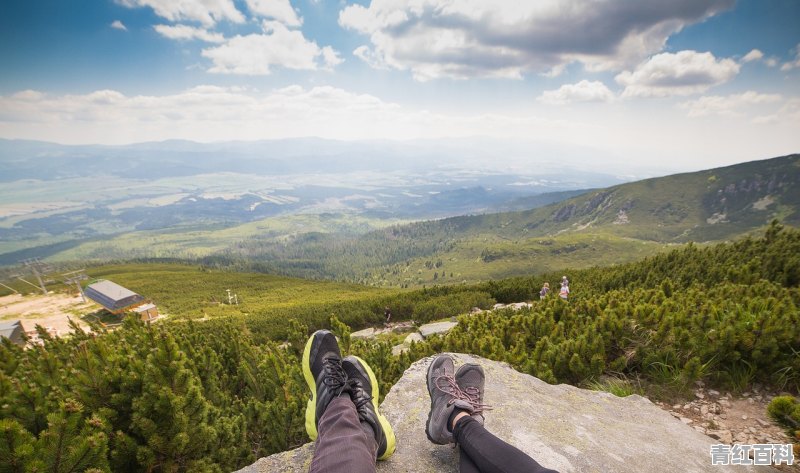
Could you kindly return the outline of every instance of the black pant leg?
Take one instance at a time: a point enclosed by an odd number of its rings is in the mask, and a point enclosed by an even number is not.
[[[459,448],[459,473],[480,473],[480,471],[474,463],[469,456],[463,449]]]
[[[470,417],[462,417],[456,424],[453,430],[454,437],[461,450],[462,457],[465,453],[481,473],[559,473],[554,470],[545,468],[523,452],[498,438],[485,429],[479,422]]]

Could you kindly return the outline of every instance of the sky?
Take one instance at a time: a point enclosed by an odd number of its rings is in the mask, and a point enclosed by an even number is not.
[[[687,171],[800,152],[800,1],[790,0],[310,0],[5,0],[0,26],[0,138],[41,140],[67,144],[120,144],[177,139],[207,142],[272,139],[313,136],[341,140],[410,140],[479,137],[548,146],[557,164],[559,146],[584,149],[587,162],[607,159]]]

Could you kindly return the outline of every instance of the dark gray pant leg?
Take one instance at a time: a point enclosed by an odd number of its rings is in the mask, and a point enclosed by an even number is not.
[[[319,421],[318,428],[318,436],[309,473],[375,473],[377,447],[374,437],[367,435],[361,425],[354,405],[348,396],[341,396],[331,401]]]

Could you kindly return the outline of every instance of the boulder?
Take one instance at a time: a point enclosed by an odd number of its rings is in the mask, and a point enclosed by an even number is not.
[[[568,385],[550,385],[534,377],[517,372],[504,364],[469,355],[455,354],[456,365],[469,362],[482,364],[486,374],[485,401],[495,407],[486,415],[486,428],[500,438],[522,450],[543,465],[564,472],[713,472],[776,471],[768,467],[711,466],[710,446],[718,442],[676,419],[644,398],[636,395],[620,398],[608,393],[584,390]],[[458,448],[435,445],[427,440],[424,430],[430,405],[425,380],[426,371],[432,357],[414,363],[388,393],[380,409],[393,426],[397,439],[397,450],[391,458],[377,464],[377,472],[433,472],[454,473],[458,471]],[[263,458],[239,472],[244,473],[307,473],[314,446],[309,443],[297,449]]]
[[[392,355],[394,356],[398,356],[406,351],[410,348],[408,344],[402,343],[404,344],[399,344],[392,347]]]
[[[513,310],[519,310],[525,308],[531,308],[532,304],[524,302],[519,302],[517,303],[513,303],[508,305],[507,307],[512,309]]]
[[[351,333],[350,337],[358,339],[365,339],[374,338],[376,332],[376,328],[368,328],[355,332]]]
[[[407,345],[409,345],[413,342],[419,342],[423,341],[423,338],[421,334],[417,332],[416,332],[409,334],[405,339],[403,343]]]
[[[419,328],[419,332],[423,338],[427,338],[434,334],[445,333],[447,332],[457,325],[457,322],[445,321],[441,322],[437,322],[423,325]]]

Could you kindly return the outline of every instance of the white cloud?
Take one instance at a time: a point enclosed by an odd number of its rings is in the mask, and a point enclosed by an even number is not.
[[[796,54],[794,60],[784,63],[779,70],[783,71],[787,71],[791,70],[795,68],[800,68],[800,44],[798,44],[795,49]]]
[[[293,9],[289,0],[247,0],[247,4],[248,8],[253,15],[269,18],[279,21],[289,26],[296,27],[302,25],[302,20]]]
[[[742,57],[741,62],[746,63],[757,61],[763,62],[766,66],[771,67],[776,67],[779,63],[779,59],[773,56],[769,57],[765,57],[764,53],[758,49],[753,49],[744,56]]]
[[[114,20],[110,25],[110,27],[116,29],[124,31],[127,31],[127,27],[119,20]]]
[[[264,20],[263,24],[264,34],[239,35],[228,39],[220,46],[204,49],[202,55],[212,60],[213,65],[208,71],[215,73],[253,75],[267,75],[271,73],[271,67],[276,66],[298,70],[306,70],[329,69],[342,62],[337,52],[328,46],[321,48],[314,42],[306,40],[301,31],[288,29],[282,22]]]
[[[558,105],[580,102],[609,102],[614,99],[614,95],[603,82],[583,80],[575,84],[567,84],[563,85],[558,89],[543,92],[537,99],[540,102],[549,104]]]
[[[757,49],[753,49],[745,55],[742,59],[742,61],[746,63],[754,61],[761,60],[764,56],[763,52]]]
[[[719,85],[728,81],[738,74],[740,65],[731,59],[717,59],[709,52],[701,53],[689,50],[685,50],[675,53],[664,53],[656,55],[638,66],[633,72],[625,71],[617,75],[614,80],[625,87],[621,97],[663,97],[677,95],[689,95],[703,92],[714,86]]]
[[[743,109],[750,108],[756,106],[781,102],[783,96],[776,94],[763,94],[752,91],[747,92],[725,96],[704,96],[697,99],[680,104],[680,107],[688,110],[688,116],[693,117],[699,117],[711,115],[716,115],[732,117],[745,116]]]
[[[205,26],[212,26],[218,21],[227,20],[237,23],[245,22],[245,17],[236,9],[233,0],[117,0],[118,3],[129,8],[144,7],[150,7],[159,16],[173,22],[185,20],[199,22]]]
[[[353,55],[357,57],[375,69],[387,70],[388,68],[385,61],[380,57],[370,48],[367,46],[363,45],[358,47],[353,51]]]
[[[325,69],[331,69],[337,65],[341,64],[344,60],[340,56],[338,52],[329,46],[326,46],[321,49],[323,64]]]
[[[207,42],[214,43],[221,43],[225,41],[223,34],[210,32],[202,28],[199,28],[186,25],[155,25],[154,28],[159,34],[170,39],[177,40],[189,40],[196,39]]]
[[[372,0],[368,6],[350,4],[339,13],[339,25],[369,36],[370,45],[357,48],[354,54],[374,66],[410,71],[415,79],[491,77],[519,78],[525,73],[557,73],[572,62],[580,62],[589,70],[616,70],[633,65],[662,49],[670,35],[732,6],[734,0],[637,0],[605,0],[601,6],[591,0],[542,0],[521,2],[517,0],[413,0]]]

